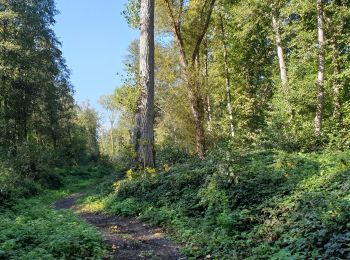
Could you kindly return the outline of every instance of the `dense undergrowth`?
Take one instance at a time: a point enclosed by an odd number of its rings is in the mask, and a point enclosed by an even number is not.
[[[42,193],[45,189],[56,189],[64,186],[64,177],[66,177],[68,171],[72,166],[93,164],[97,164],[93,157],[84,154],[84,149],[77,150],[74,156],[60,150],[55,151],[51,146],[44,147],[28,142],[13,148],[8,148],[0,147],[0,207],[10,203],[19,198],[25,198]],[[79,170],[76,171],[75,175],[79,175]],[[103,158],[100,158],[101,164],[103,164]]]
[[[103,242],[102,237],[95,229],[84,222],[72,212],[63,210],[57,211],[52,208],[52,205],[55,201],[76,191],[81,190],[101,182],[103,182],[103,177],[109,176],[109,170],[99,167],[77,167],[68,169],[56,169],[54,174],[60,176],[62,188],[54,190],[42,190],[41,195],[29,198],[13,199],[4,206],[0,207],[0,259],[101,259],[108,254]]]
[[[95,193],[85,199],[83,210],[92,211],[105,211],[113,214],[129,216],[137,216],[143,220],[167,227],[177,241],[184,245],[183,253],[190,257],[204,256],[208,258],[225,259],[350,259],[350,152],[308,153],[288,153],[270,150],[254,151],[240,151],[220,147],[204,161],[190,160],[184,163],[171,165],[162,165],[163,170],[156,172],[152,169],[142,172],[127,171],[126,179],[110,180],[97,187]]]

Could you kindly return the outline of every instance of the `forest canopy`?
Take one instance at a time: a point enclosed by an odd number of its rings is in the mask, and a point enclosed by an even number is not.
[[[97,138],[98,117],[94,109],[86,105],[78,107],[73,98],[73,88],[70,82],[70,74],[60,49],[61,44],[55,35],[53,28],[57,11],[53,0],[26,1],[18,0],[13,1],[1,0],[0,5],[0,170],[0,203],[7,198],[19,193],[36,193],[37,186],[41,183],[55,186],[59,185],[59,177],[47,171],[54,167],[61,167],[93,160],[97,160],[99,153]]]
[[[350,15],[347,1],[260,1],[256,0],[242,1],[172,1],[158,0],[155,5],[155,29],[156,35],[155,56],[155,141],[158,146],[171,143],[201,157],[220,140],[229,140],[238,147],[257,147],[274,148],[289,151],[319,151],[325,149],[347,149],[349,145],[348,125],[349,93],[348,89],[349,81],[348,26]],[[114,148],[104,145],[106,153],[117,157],[116,151],[122,147],[128,149],[128,130],[134,123],[136,108],[131,106],[129,100],[137,100],[139,85],[139,62],[138,41],[130,44],[129,54],[125,62],[125,83],[110,96],[115,111],[119,111],[119,123],[114,126],[106,136],[113,136],[115,146],[121,141],[122,145]],[[138,28],[140,23],[140,1],[131,0],[123,13],[131,27]]]

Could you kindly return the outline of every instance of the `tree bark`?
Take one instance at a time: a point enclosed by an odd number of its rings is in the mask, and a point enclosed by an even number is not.
[[[154,10],[155,0],[141,0],[141,26],[140,49],[140,86],[141,84],[140,94],[138,114],[136,120],[136,141],[137,145],[135,146],[137,155],[138,162],[144,167],[155,167],[154,144]]]
[[[196,67],[196,63],[200,51],[200,47],[202,43],[209,26],[210,21],[213,8],[215,4],[216,0],[205,1],[204,4],[209,6],[208,13],[205,14],[203,26],[199,29],[201,30],[195,42],[193,50],[189,56],[186,52],[185,44],[182,37],[181,30],[181,24],[184,1],[180,1],[180,9],[179,16],[176,18],[172,8],[173,4],[171,0],[164,0],[167,6],[172,23],[172,28],[177,46],[179,48],[180,56],[180,62],[184,75],[188,90],[188,97],[190,102],[192,114],[195,126],[196,144],[196,152],[199,158],[204,159],[205,149],[205,141],[204,118],[203,96],[199,88],[198,71]],[[203,10],[206,8],[203,5]],[[199,14],[203,16],[203,13]]]
[[[317,17],[318,37],[319,59],[318,72],[317,81],[316,86],[317,84],[317,103],[315,121],[315,135],[318,140],[321,134],[324,106],[324,91],[325,57],[325,43],[324,20],[324,16],[323,5],[322,0],[317,0]]]
[[[221,13],[220,15],[220,26],[222,39],[223,47],[224,64],[225,76],[226,95],[227,103],[227,109],[229,117],[230,133],[231,137],[234,137],[235,133],[234,125],[233,120],[233,114],[232,101],[231,92],[230,75],[228,59],[228,54],[226,38],[224,23],[223,17]]]
[[[195,80],[189,82],[188,92],[189,102],[190,100],[191,110],[192,114],[195,125],[196,148],[196,150],[197,154],[200,159],[204,159],[205,157],[205,132],[203,124],[204,120],[204,112],[203,101],[193,89],[193,88],[198,82]]]
[[[332,53],[333,77],[333,118],[338,125],[341,121],[341,106],[340,95],[342,87],[342,86],[338,78],[339,74],[339,66],[338,57],[337,42],[335,38],[333,41],[332,47],[333,55]]]
[[[111,127],[110,132],[111,146],[111,152],[113,159],[114,157],[115,152],[114,147],[115,146],[114,143],[113,128],[114,127]]]
[[[213,122],[212,113],[212,108],[210,96],[211,95],[207,94],[207,99],[206,97],[207,105],[208,121],[208,131],[211,132],[213,131],[213,125],[212,120]]]
[[[208,41],[208,36],[206,36],[205,43],[205,51],[204,60],[205,66],[204,70],[205,78],[206,95],[207,111],[208,126],[207,128],[209,132],[212,132],[213,129],[212,124],[212,109],[210,97],[209,80],[209,60]]]
[[[281,36],[279,28],[279,22],[277,12],[276,10],[273,6],[271,11],[272,17],[272,24],[275,35],[275,40],[277,49],[277,53],[278,57],[280,74],[281,84],[285,102],[289,116],[292,117],[293,115],[292,107],[290,103],[289,90],[287,73],[287,69],[284,57],[283,45]]]

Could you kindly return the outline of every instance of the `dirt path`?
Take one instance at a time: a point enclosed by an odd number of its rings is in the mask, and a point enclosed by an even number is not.
[[[159,228],[154,228],[149,225],[142,223],[135,219],[108,215],[101,213],[78,213],[87,223],[96,226],[98,230],[102,233],[105,240],[111,249],[112,255],[112,259],[130,260],[147,259],[163,259],[170,260],[187,259],[179,255],[179,247],[165,237],[163,230]],[[77,193],[58,201],[54,205],[54,209],[68,209],[75,210],[76,199],[84,195],[81,193]]]

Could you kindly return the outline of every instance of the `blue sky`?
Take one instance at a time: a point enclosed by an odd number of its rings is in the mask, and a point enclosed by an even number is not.
[[[115,88],[121,83],[121,79],[116,73],[123,73],[123,61],[127,53],[128,46],[133,39],[139,37],[138,31],[131,29],[127,24],[121,13],[127,0],[56,0],[56,6],[60,13],[56,18],[55,32],[62,43],[63,54],[72,73],[71,80],[74,86],[76,92],[75,97],[78,103],[88,100],[100,113],[102,110],[98,104],[98,100],[101,95],[112,93]]]

